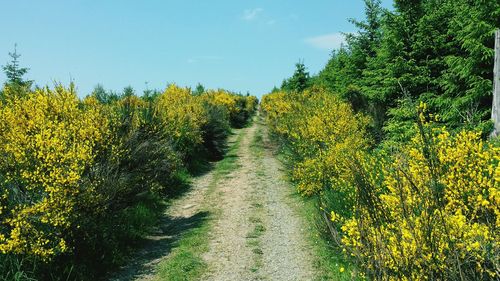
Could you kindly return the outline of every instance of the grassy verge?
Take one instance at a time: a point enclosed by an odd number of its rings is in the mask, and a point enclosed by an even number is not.
[[[202,276],[205,271],[207,266],[202,257],[203,254],[208,251],[209,243],[209,233],[212,227],[212,221],[221,213],[208,203],[211,200],[207,200],[201,211],[207,212],[211,215],[196,228],[187,231],[179,241],[175,245],[169,258],[159,263],[157,270],[156,280],[167,280],[178,281],[193,280]],[[225,177],[226,177],[233,171],[238,168],[238,159],[237,152],[244,136],[244,132],[240,131],[234,143],[230,144],[230,148],[223,159],[216,164],[213,171],[213,177],[209,187],[207,197],[210,198],[215,190],[218,182]]]
[[[179,240],[170,257],[158,265],[158,269],[157,280],[170,280],[174,281],[181,280],[192,280],[202,274],[205,266],[204,262],[201,256],[204,252],[208,250],[208,244],[205,237],[210,228],[209,222],[205,221],[197,228],[192,229],[185,234],[183,238]]]
[[[292,202],[291,205],[303,219],[309,229],[307,239],[313,250],[314,255],[314,266],[318,274],[316,280],[353,280],[353,276],[356,276],[356,267],[346,260],[341,250],[329,239],[325,223],[321,219],[318,205],[315,198],[307,198],[300,196],[294,189],[290,197]]]

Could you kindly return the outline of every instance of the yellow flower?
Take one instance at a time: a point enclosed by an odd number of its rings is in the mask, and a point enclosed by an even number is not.
[[[357,259],[367,272],[389,274],[382,279],[427,280],[421,276],[434,276],[438,273],[451,278],[455,273],[465,268],[477,277],[495,272],[500,244],[500,182],[500,149],[497,143],[483,141],[480,133],[467,131],[453,134],[433,123],[438,118],[427,113],[427,106],[424,102],[419,105],[420,133],[409,142],[402,144],[395,150],[369,151],[366,129],[369,119],[353,112],[349,105],[341,101],[335,94],[319,89],[313,89],[298,93],[276,92],[263,97],[261,108],[271,131],[280,138],[296,157],[292,158],[292,177],[302,195],[324,194],[327,188],[335,196],[335,210],[341,209],[353,214],[350,218],[342,218],[332,210],[330,220],[339,224],[342,244],[346,252]],[[459,263],[462,269],[454,268]]]
[[[335,221],[337,218],[337,216],[334,211],[331,211],[331,215],[330,213],[331,217],[330,219],[332,222],[336,222]]]

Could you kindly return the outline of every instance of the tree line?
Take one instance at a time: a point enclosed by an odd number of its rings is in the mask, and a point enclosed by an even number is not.
[[[407,141],[415,132],[412,125],[416,119],[416,106],[421,102],[427,103],[430,112],[439,115],[442,123],[452,130],[463,128],[478,130],[485,136],[492,130],[491,113],[493,78],[494,39],[495,29],[500,28],[500,1],[436,0],[394,0],[394,10],[382,9],[380,0],[365,0],[365,20],[350,20],[358,30],[354,33],[345,34],[347,42],[339,49],[333,51],[331,57],[324,68],[316,75],[310,77],[303,63],[299,63],[293,76],[284,81],[281,88],[301,90],[314,86],[320,86],[338,94],[341,98],[350,103],[355,111],[365,113],[372,117],[371,132],[377,141]]]

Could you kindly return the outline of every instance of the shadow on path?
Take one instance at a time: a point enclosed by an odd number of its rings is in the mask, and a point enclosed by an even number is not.
[[[176,242],[181,238],[183,234],[190,230],[202,226],[209,217],[209,212],[204,211],[197,213],[190,217],[178,217],[174,218],[166,216],[159,221],[157,228],[153,230],[151,234],[143,240],[132,260],[131,263],[124,267],[107,280],[133,280],[153,273],[156,265],[164,257],[171,252],[172,248],[176,246]]]

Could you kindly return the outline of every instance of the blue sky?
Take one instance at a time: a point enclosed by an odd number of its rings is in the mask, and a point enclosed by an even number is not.
[[[363,0],[335,0],[311,1],[269,0],[265,1],[195,0],[172,1],[150,0],[39,1],[16,0],[12,1],[2,1],[0,23],[0,64],[5,65],[9,60],[8,54],[17,42],[21,65],[30,68],[28,78],[35,80],[38,85],[53,85],[54,81],[67,84],[72,80],[76,83],[81,97],[90,93],[96,84],[101,83],[107,89],[120,90],[129,85],[141,93],[146,87],[163,89],[167,83],[174,82],[183,86],[194,86],[199,82],[209,88],[223,88],[238,92],[262,95],[293,73],[295,63],[302,59],[311,73],[316,73],[325,65],[333,48],[338,47],[342,40],[339,32],[351,32],[355,30],[348,18],[363,19]],[[392,7],[392,0],[382,0],[383,6],[388,8]],[[0,82],[6,81],[3,72],[0,76]]]

